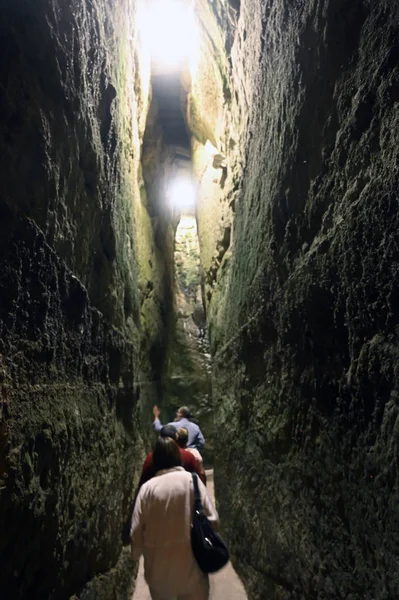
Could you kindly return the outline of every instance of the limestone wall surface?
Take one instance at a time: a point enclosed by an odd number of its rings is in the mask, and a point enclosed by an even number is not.
[[[135,3],[128,0],[71,0],[1,1],[0,46],[0,558],[0,594],[2,599],[62,600],[75,594],[82,598],[130,598],[133,565],[122,551],[121,528],[127,516],[144,451],[145,425],[142,418],[157,394],[158,376],[151,353],[161,352],[164,337],[165,261],[154,239],[153,224],[142,197],[143,183],[140,166],[140,152],[149,102],[149,62],[138,46]]]
[[[187,124],[191,131],[194,168],[199,184],[198,228],[213,367],[213,411],[215,428],[215,481],[221,516],[236,566],[253,600],[377,600],[397,598],[399,590],[396,559],[398,552],[398,267],[398,52],[399,7],[390,0],[317,0],[309,2],[274,0],[217,0],[210,4],[196,2],[196,14],[202,25],[201,60],[187,100]],[[151,130],[142,166],[140,155],[149,104],[149,65],[138,44],[135,3],[129,0],[1,1],[0,33],[0,586],[2,598],[127,600],[134,568],[122,546],[121,529],[128,512],[151,420],[149,407],[162,391],[163,363],[168,354],[169,327],[173,320],[173,226],[157,210],[157,182],[145,189],[168,155],[159,136]]]
[[[241,2],[230,58],[231,99],[224,107],[234,123],[236,111],[241,110],[240,161],[236,160],[234,144],[225,145],[227,177],[219,199],[227,206],[234,192],[231,237],[223,258],[215,261],[212,274],[210,256],[218,257],[218,235],[204,234],[202,252],[209,269],[208,314],[213,362],[214,419],[218,430],[215,451],[215,482],[223,523],[227,527],[235,562],[252,599],[385,599],[398,597],[397,559],[399,546],[398,479],[397,461],[398,445],[398,175],[399,89],[398,50],[399,12],[397,3],[341,0],[306,2]]]

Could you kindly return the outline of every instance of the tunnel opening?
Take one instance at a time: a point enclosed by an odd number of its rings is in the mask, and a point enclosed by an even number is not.
[[[171,11],[174,21],[171,31],[164,32],[170,22],[171,15],[161,23],[162,32],[156,26],[144,31],[154,46],[154,30],[164,41],[164,45],[174,35],[173,44],[177,45],[172,53],[172,59],[162,56],[160,40],[152,50],[150,83],[151,89],[151,103],[145,131],[142,155],[143,175],[147,190],[146,201],[153,221],[162,220],[171,226],[163,228],[168,232],[168,244],[162,237],[158,240],[160,250],[167,253],[166,261],[173,272],[173,303],[168,328],[168,339],[164,357],[164,364],[157,368],[162,372],[161,407],[165,420],[172,420],[179,405],[189,404],[195,420],[199,422],[208,442],[203,457],[208,466],[213,462],[213,431],[210,357],[205,315],[204,278],[201,263],[196,218],[198,194],[198,180],[194,171],[192,151],[193,143],[188,117],[190,96],[192,92],[192,78],[195,73],[197,30],[185,11],[189,5],[183,2],[174,4]],[[185,18],[181,19],[175,9],[182,11]],[[173,230],[173,245],[170,237]]]

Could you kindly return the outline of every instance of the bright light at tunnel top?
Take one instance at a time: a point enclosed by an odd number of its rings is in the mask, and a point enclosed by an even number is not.
[[[198,33],[193,9],[190,3],[184,0],[143,0],[139,10],[139,27],[143,45],[149,48],[153,65],[160,72],[167,72],[179,70],[187,64],[193,74],[197,60],[198,52]]]
[[[181,213],[189,213],[194,209],[196,201],[196,192],[192,181],[188,178],[177,178],[170,183],[168,193],[168,199],[171,207]]]

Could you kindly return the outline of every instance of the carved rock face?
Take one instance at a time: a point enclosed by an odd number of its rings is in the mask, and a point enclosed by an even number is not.
[[[211,143],[225,155],[227,175],[223,185],[203,146],[196,147],[195,160],[201,182],[198,212],[201,256],[206,282],[207,315],[212,352],[214,421],[217,427],[215,454],[215,483],[223,523],[227,528],[236,565],[253,598],[282,598],[395,597],[399,590],[396,576],[397,534],[385,535],[398,530],[398,516],[395,506],[397,471],[391,460],[396,448],[397,389],[396,354],[397,291],[396,244],[397,216],[398,148],[393,131],[397,131],[397,53],[398,7],[385,3],[378,5],[324,1],[314,10],[309,5],[277,2],[242,2],[231,54],[231,98],[225,105],[225,133]],[[231,226],[231,237],[220,261],[219,253],[226,225]]]
[[[0,517],[1,595],[5,600],[30,597],[62,600],[82,589],[90,578],[99,599],[119,593],[128,596],[132,585],[133,567],[126,554],[122,555],[121,531],[134,493],[134,478],[141,467],[146,433],[138,426],[139,414],[153,403],[157,373],[149,358],[164,330],[159,307],[166,297],[167,283],[159,284],[167,260],[155,252],[152,222],[142,205],[139,184],[140,149],[148,105],[144,74],[131,68],[137,58],[138,46],[131,3],[120,0],[111,7],[105,1],[61,3],[46,0],[35,7],[19,0],[8,4],[1,25],[0,73],[2,78],[0,140],[3,167],[0,176],[0,304]],[[150,282],[151,298],[141,294],[141,281]],[[152,328],[138,330],[143,310]],[[102,588],[94,577],[102,573]]]
[[[7,1],[0,26],[0,523],[1,594],[5,599],[40,598],[64,600],[77,593],[82,600],[130,597],[132,568],[120,540],[145,448],[150,445],[149,406],[167,394],[170,407],[203,382],[200,425],[215,426],[215,478],[222,519],[236,565],[253,599],[398,598],[397,425],[397,282],[398,98],[398,3],[332,0],[310,3],[272,1],[196,2],[196,14],[203,32],[196,78],[176,80],[170,90],[174,106],[166,103],[167,89],[154,89],[150,108],[149,77],[140,49],[134,3],[124,0],[62,3]],[[177,215],[168,213],[162,201],[170,170],[190,160],[200,189],[197,210],[201,271],[201,298],[205,298],[212,359],[212,399],[209,381],[209,347],[202,339],[202,358],[185,368],[179,329],[173,339],[175,314],[173,259]],[[195,330],[203,323],[198,292],[190,324]],[[165,365],[173,351],[176,359],[169,373]]]

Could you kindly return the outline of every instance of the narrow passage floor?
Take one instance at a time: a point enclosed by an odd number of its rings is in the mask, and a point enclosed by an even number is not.
[[[217,573],[210,576],[210,600],[247,600],[247,595],[241,581],[230,563],[226,567]],[[132,600],[152,600],[146,583],[144,577],[143,559],[141,557],[135,591]],[[207,470],[208,490],[214,501],[214,491],[213,470]]]

